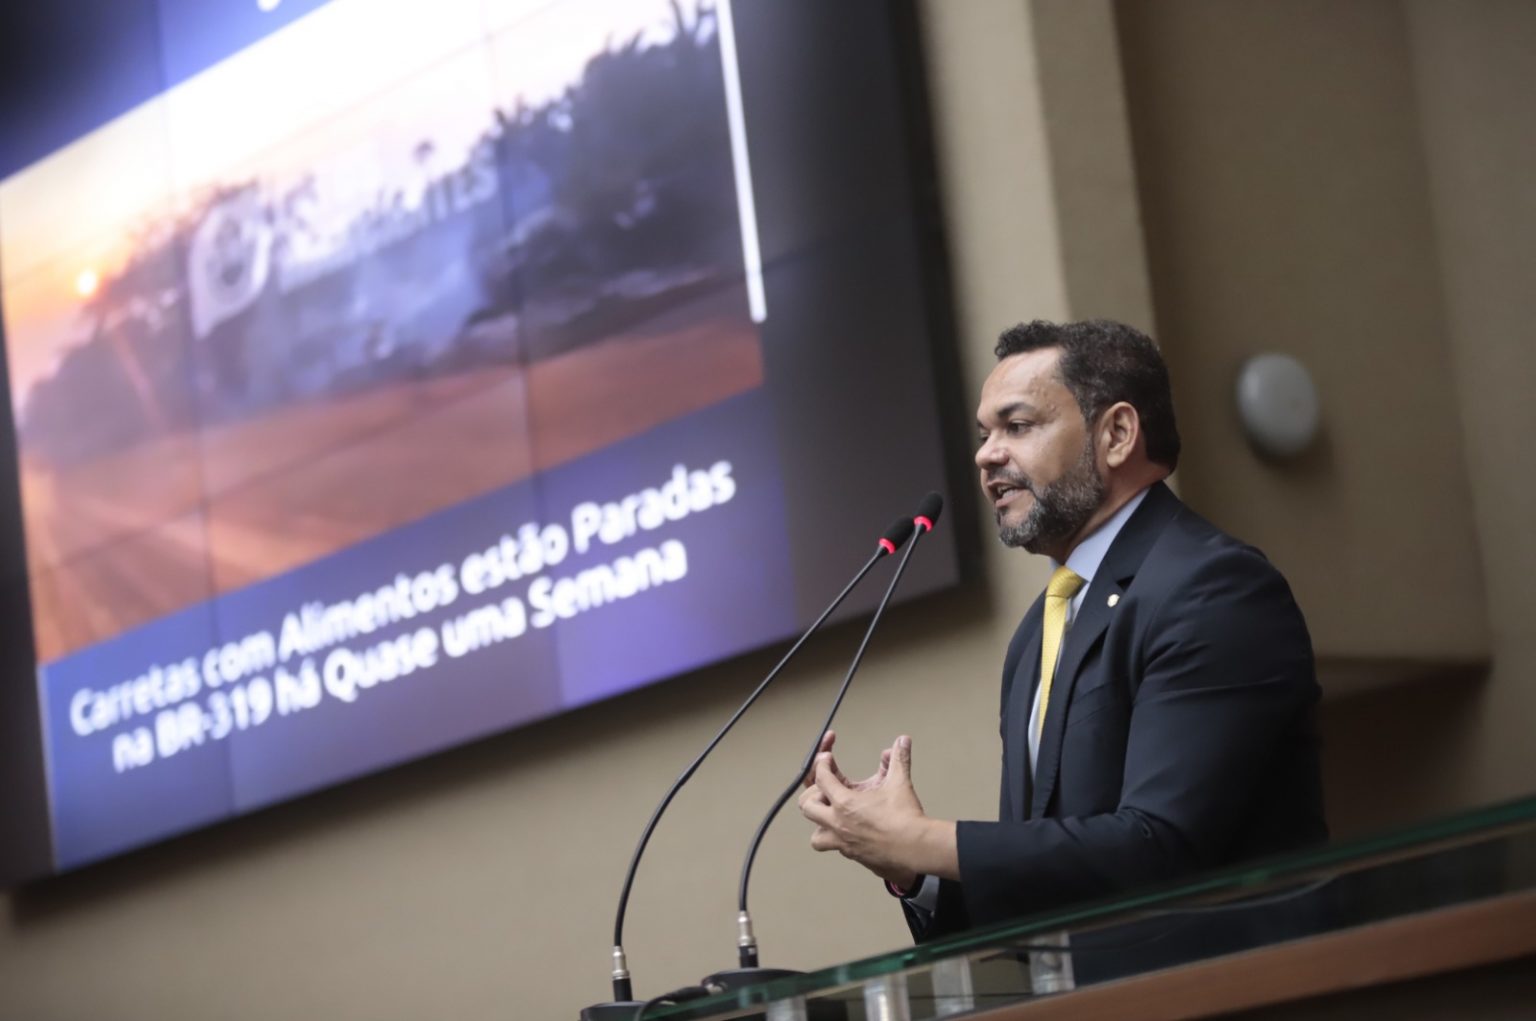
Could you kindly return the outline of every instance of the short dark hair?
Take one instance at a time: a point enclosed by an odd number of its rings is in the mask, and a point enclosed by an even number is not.
[[[1181,446],[1176,424],[1168,372],[1157,345],[1149,336],[1125,324],[1108,320],[1092,320],[1059,324],[1041,320],[1018,324],[1002,332],[994,351],[998,359],[1043,348],[1060,348],[1059,377],[1073,395],[1086,421],[1091,424],[1107,407],[1124,400],[1138,412],[1149,460],[1176,469]]]

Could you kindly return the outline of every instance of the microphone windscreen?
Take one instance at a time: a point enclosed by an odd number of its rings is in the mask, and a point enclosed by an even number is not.
[[[914,522],[925,525],[929,531],[933,528],[940,516],[943,506],[943,497],[937,492],[930,492],[923,499],[914,518]]]
[[[916,526],[912,518],[903,517],[897,519],[890,524],[883,534],[879,544],[888,554],[893,553],[903,545],[912,536]]]

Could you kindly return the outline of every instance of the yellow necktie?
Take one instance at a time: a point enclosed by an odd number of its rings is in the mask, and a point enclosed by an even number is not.
[[[1056,569],[1049,581],[1046,591],[1043,615],[1043,624],[1038,722],[1036,741],[1040,741],[1049,704],[1052,684],[1066,623],[1069,602],[1084,584],[1084,579],[1063,565]]]

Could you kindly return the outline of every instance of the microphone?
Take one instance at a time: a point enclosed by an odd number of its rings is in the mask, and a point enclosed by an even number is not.
[[[783,807],[798,790],[820,747],[822,737],[830,727],[846,695],[874,632],[922,536],[933,530],[943,508],[942,495],[931,491],[921,501],[917,512],[911,520],[914,534],[868,626],[830,709],[797,773],[763,818],[752,840],[743,863],[738,895],[738,968],[712,974],[701,983],[707,988],[735,989],[773,979],[800,974],[789,970],[759,967],[758,947],[748,907],[749,882],[756,855],[769,827]]]
[[[943,509],[943,498],[938,492],[930,492],[921,501],[917,512],[913,519],[914,528],[921,528],[923,533],[932,532]]]
[[[654,811],[644,829],[630,861],[623,884],[616,914],[612,953],[613,969],[611,977],[614,1000],[589,1006],[580,1011],[581,1021],[630,1021],[649,1004],[634,999],[631,978],[623,945],[623,931],[628,901],[641,857],[661,817],[679,791],[737,722],[762,694],[812,634],[816,632],[879,560],[897,551],[913,534],[917,527],[913,519],[902,517],[891,523],[878,540],[875,551],[849,582],[799,638],[735,712],[699,755],[687,766],[670,787]]]

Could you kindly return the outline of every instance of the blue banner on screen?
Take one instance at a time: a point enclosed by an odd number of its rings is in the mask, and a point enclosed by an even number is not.
[[[782,555],[785,523],[771,432],[760,395],[747,395],[554,470],[535,482],[515,484],[282,575],[154,622],[42,668],[57,865],[65,868],[593,700],[721,657],[794,625],[792,580]]]

